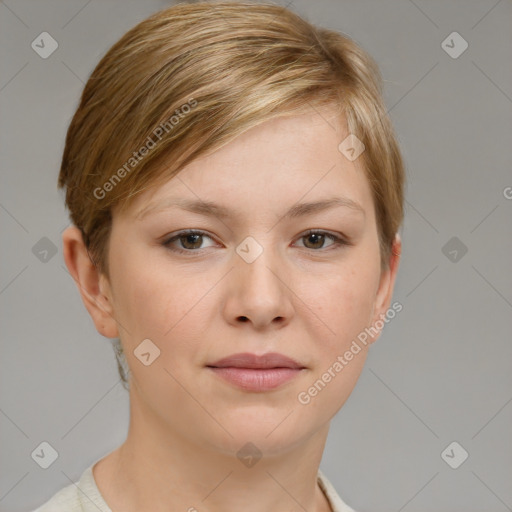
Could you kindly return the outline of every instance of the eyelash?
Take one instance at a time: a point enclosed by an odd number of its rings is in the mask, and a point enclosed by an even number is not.
[[[196,230],[185,230],[180,232],[163,242],[162,245],[171,251],[180,254],[200,253],[201,249],[180,249],[182,248],[171,247],[171,243],[178,240],[183,237],[189,235],[198,235],[212,239],[213,238],[204,231]],[[298,238],[301,239],[314,234],[326,235],[326,237],[332,240],[333,244],[326,249],[317,249],[319,250],[304,248],[307,250],[317,252],[328,251],[334,249],[339,249],[345,246],[353,245],[341,237],[327,231],[311,229]]]

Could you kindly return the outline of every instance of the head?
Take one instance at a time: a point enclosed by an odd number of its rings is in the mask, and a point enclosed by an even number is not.
[[[272,4],[230,2],[180,4],[155,14],[129,31],[106,53],[89,78],[69,128],[59,177],[73,225],[63,233],[64,258],[99,333],[108,338],[120,340],[118,359],[121,378],[128,383],[124,368],[129,368],[131,399],[163,425],[212,447],[239,447],[243,439],[257,439],[271,451],[299,441],[328,422],[348,398],[362,369],[368,348],[380,335],[373,330],[340,372],[332,369],[338,357],[349,351],[360,334],[383,318],[390,306],[400,250],[399,230],[403,217],[404,168],[398,145],[382,100],[382,81],[375,61],[347,36],[313,26],[289,10]],[[268,393],[250,393],[223,383],[207,370],[207,364],[237,352],[281,352],[305,366],[299,377]],[[330,382],[307,403],[296,398],[330,370]],[[283,424],[271,439],[265,437],[294,406],[298,421]],[[212,421],[190,396],[210,405],[225,428]],[[348,135],[364,149],[354,160],[345,150]],[[303,203],[317,203],[335,198],[343,198],[343,205],[297,207]],[[137,355],[144,339],[152,362],[144,365]],[[182,204],[196,202],[194,211]]]

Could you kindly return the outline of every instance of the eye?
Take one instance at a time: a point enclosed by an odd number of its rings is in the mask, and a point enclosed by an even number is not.
[[[203,248],[202,245],[205,238],[213,240],[207,233],[197,230],[186,230],[180,232],[168,239],[162,244],[170,250],[178,253],[189,254],[194,252],[198,253]],[[350,245],[350,243],[339,236],[332,233],[320,230],[309,230],[298,239],[307,241],[301,246],[316,252],[325,248],[324,243],[330,239],[332,243],[327,246],[327,250],[335,249],[344,246]],[[175,243],[179,243],[180,247],[175,247]]]
[[[163,243],[163,245],[171,250],[179,253],[183,253],[198,252],[197,250],[202,248],[201,246],[204,238],[213,239],[208,235],[202,231],[192,230],[188,230],[180,232]],[[174,247],[172,244],[175,242],[179,242],[181,244],[181,248],[179,247]]]
[[[323,245],[326,239],[330,239],[333,243],[326,247],[335,248],[346,245],[350,244],[342,238],[334,234],[325,231],[317,230],[309,230],[308,232],[300,237],[299,240],[303,239],[307,241],[304,245],[305,248],[314,250],[318,253],[318,249],[324,248]]]

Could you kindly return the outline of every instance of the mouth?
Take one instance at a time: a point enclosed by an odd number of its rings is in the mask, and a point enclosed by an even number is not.
[[[275,353],[269,353],[259,356],[255,354],[244,353],[231,355],[206,366],[210,370],[225,381],[237,387],[248,391],[261,392],[275,389],[283,385],[299,375],[307,368],[305,366],[290,358],[281,354]]]

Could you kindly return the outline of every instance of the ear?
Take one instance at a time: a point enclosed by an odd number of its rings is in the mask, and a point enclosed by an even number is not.
[[[90,257],[84,243],[81,231],[76,226],[72,225],[65,229],[62,235],[63,247],[63,255],[66,265],[80,292],[82,300],[92,319],[98,332],[108,338],[119,338],[117,323],[113,315],[112,295],[110,285],[107,277],[99,272]]]
[[[400,234],[396,233],[390,256],[389,267],[382,272],[371,319],[370,328],[369,341],[371,343],[375,342],[380,337],[381,329],[376,333],[373,331],[377,330],[376,324],[380,319],[379,326],[385,318],[391,302],[399,264],[402,244]]]

